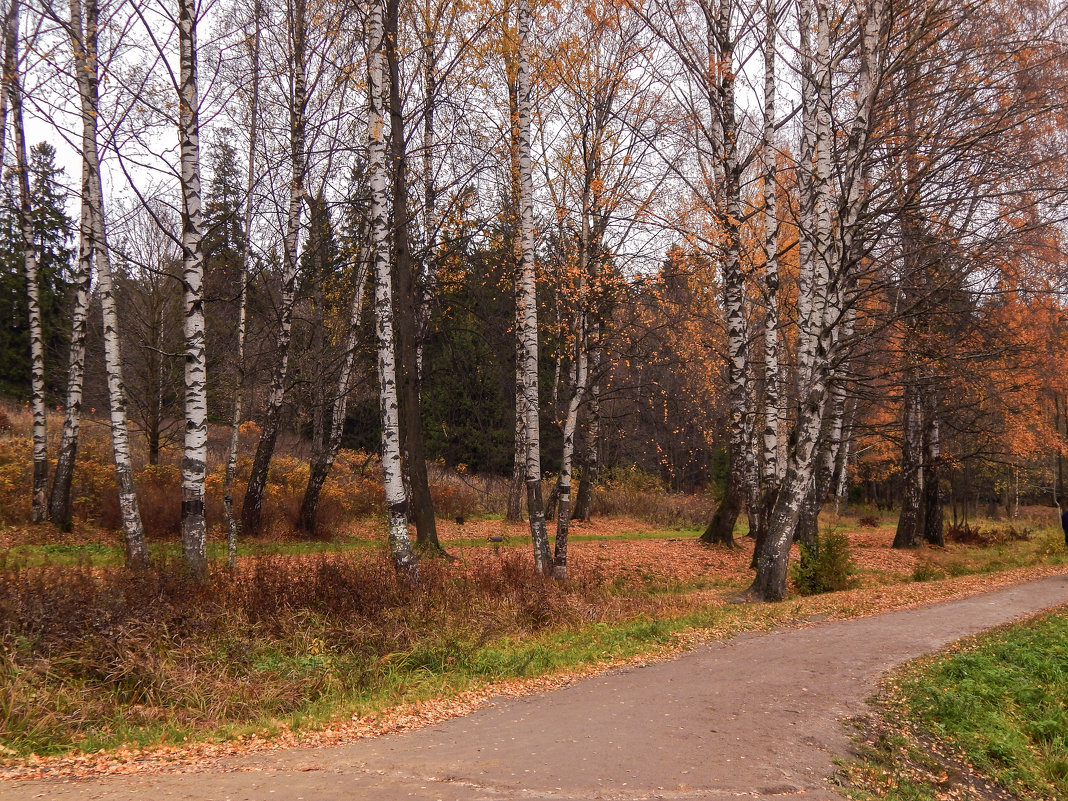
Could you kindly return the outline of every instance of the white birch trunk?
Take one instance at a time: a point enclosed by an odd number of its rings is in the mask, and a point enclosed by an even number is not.
[[[592,174],[587,170],[587,179],[580,202],[582,216],[578,257],[579,261],[579,281],[576,298],[578,310],[575,315],[573,327],[575,339],[574,346],[573,387],[564,422],[560,470],[557,488],[557,525],[553,558],[553,576],[558,580],[567,580],[567,556],[569,525],[571,517],[571,489],[575,442],[579,413],[585,399],[588,383],[588,363],[587,316],[585,310],[587,276],[590,272],[590,230],[589,221]]]
[[[902,507],[893,543],[894,548],[913,548],[921,545],[924,526],[923,518],[924,506],[924,429],[923,412],[924,400],[915,369],[910,367],[906,373],[904,388],[902,467]]]
[[[357,268],[356,288],[350,305],[348,329],[342,365],[338,375],[336,391],[331,408],[330,427],[324,444],[314,454],[308,481],[301,506],[300,517],[302,529],[309,534],[316,533],[316,517],[321,490],[339,451],[346,417],[348,397],[352,389],[352,379],[358,342],[360,317],[363,306],[368,267],[369,253],[361,243]]]
[[[764,280],[765,288],[764,363],[765,422],[762,440],[763,452],[762,456],[763,482],[769,486],[774,484],[778,475],[778,452],[780,409],[779,387],[781,381],[778,356],[778,291],[779,285],[778,262],[777,172],[776,108],[777,92],[776,72],[777,8],[778,0],[767,0],[764,60],[764,119],[762,153],[763,181]]]
[[[517,328],[524,399],[526,456],[525,465],[528,516],[532,539],[535,568],[539,574],[547,575],[552,571],[541,486],[538,368],[538,335],[536,293],[531,142],[531,91],[530,58],[533,19],[529,0],[517,0],[518,66],[518,150],[519,171],[518,234],[520,245],[519,287],[518,294],[519,306]]]
[[[777,90],[776,71],[776,53],[778,30],[778,0],[767,0],[764,52],[764,110],[762,150],[763,192],[762,224],[763,230],[765,315],[763,332],[764,380],[764,423],[761,440],[759,508],[754,516],[759,526],[753,533],[759,543],[766,527],[767,519],[781,475],[779,436],[782,400],[779,392],[782,381],[779,363],[778,306],[779,273],[778,268],[777,166],[776,113]]]
[[[601,351],[599,344],[600,327],[595,321],[589,325],[588,338],[590,342],[588,368],[589,395],[586,452],[581,479],[572,518],[589,522],[591,514],[592,496],[599,472],[600,408],[600,385],[598,376],[600,367]]]
[[[828,387],[845,336],[842,330],[851,318],[842,316],[852,298],[857,224],[863,206],[867,172],[866,148],[877,89],[881,38],[886,13],[885,0],[875,0],[865,11],[861,40],[861,67],[858,75],[856,108],[844,163],[837,236],[832,240],[831,215],[829,203],[830,165],[830,33],[829,12],[825,1],[816,0],[816,50],[811,52],[810,37],[813,12],[811,0],[801,0],[801,39],[803,104],[801,190],[802,241],[798,305],[799,332],[798,361],[799,409],[784,480],[770,518],[766,538],[757,560],[757,577],[743,597],[758,600],[779,600],[785,596],[789,548],[815,475],[817,451],[827,403]],[[809,245],[805,244],[805,230],[811,231]]]
[[[82,121],[83,215],[81,229],[88,237],[97,275],[103,322],[105,367],[107,380],[113,449],[127,565],[138,570],[148,565],[148,553],[135,490],[127,424],[125,387],[123,377],[118,318],[107,240],[97,138],[99,112],[97,47],[98,10],[95,0],[87,2],[83,12],[80,0],[71,0],[71,33],[82,43],[73,47]]]
[[[74,289],[64,422],[49,503],[49,517],[58,528],[66,532],[72,525],[71,489],[78,447],[86,355],[86,338],[91,282],[93,251],[89,204],[84,200],[88,195],[87,176],[83,165],[78,261],[73,280]]]
[[[799,32],[801,75],[801,135],[798,176],[799,190],[799,262],[797,314],[799,328],[797,350],[797,372],[796,377],[798,397],[804,397],[805,383],[810,373],[814,352],[814,344],[808,322],[811,318],[815,275],[814,255],[815,221],[815,171],[817,83],[816,56],[813,52],[812,31],[815,16],[811,0],[799,0]]]
[[[94,248],[92,217],[90,171],[83,157],[82,164],[78,259],[75,277],[64,424],[51,493],[49,515],[54,524],[62,530],[69,530],[72,524],[71,489],[78,448],[86,352],[86,339]],[[69,34],[83,119],[93,113],[91,98],[96,96],[96,72],[86,68],[89,63],[96,64],[97,54],[98,13],[95,0],[88,0],[83,14],[81,0],[70,0]],[[85,138],[92,132],[83,124],[82,137],[82,153],[88,152],[90,147]]]
[[[835,501],[835,515],[843,514],[848,504],[848,488],[849,466],[853,444],[853,431],[858,405],[855,398],[850,405],[842,435],[842,439],[836,461],[833,482]]]
[[[9,94],[5,86],[9,76],[17,73],[17,59],[16,50],[19,25],[19,9],[18,0],[8,0],[4,6],[3,29],[3,62],[2,66],[4,87],[0,91],[0,166],[6,165],[7,151],[7,140],[9,101]]]
[[[200,173],[199,124],[199,98],[197,68],[197,8],[194,0],[180,0],[178,18],[179,48],[179,139],[182,203],[182,229],[185,362],[185,429],[182,466],[182,534],[183,556],[187,568],[194,576],[203,577],[207,572],[205,496],[207,445],[207,410],[204,309],[203,304],[203,218]]]
[[[252,86],[249,110],[249,134],[248,167],[244,216],[244,239],[242,252],[237,329],[236,377],[228,454],[223,483],[223,503],[227,532],[227,563],[230,570],[236,569],[238,537],[238,523],[234,514],[233,495],[233,486],[236,474],[240,427],[243,414],[245,373],[244,360],[247,323],[247,288],[252,258],[251,245],[251,228],[253,220],[253,194],[256,183],[256,145],[259,123],[260,55],[262,8],[259,0],[254,0],[254,33],[251,46]]]
[[[734,43],[731,30],[732,0],[721,0],[714,19],[709,11],[709,80],[714,82],[716,91],[710,92],[713,136],[712,149],[716,156],[715,171],[719,180],[718,221],[723,237],[722,264],[727,341],[728,404],[730,424],[729,478],[725,495],[701,538],[703,542],[734,546],[733,531],[738,514],[747,494],[748,472],[746,466],[746,451],[749,445],[746,439],[747,416],[750,411],[747,383],[748,364],[745,308],[745,290],[740,261],[741,178],[737,155],[737,132],[733,62]]]
[[[292,317],[298,277],[301,215],[306,191],[305,185],[307,168],[306,135],[307,82],[306,69],[306,0],[292,0],[290,48],[291,69],[290,124],[290,154],[291,172],[290,193],[283,246],[283,276],[280,301],[280,315],[276,343],[278,360],[272,377],[261,438],[257,446],[242,510],[243,525],[248,532],[258,532],[261,526],[263,498],[267,482],[269,469],[281,423],[281,412],[287,378],[292,326]]]
[[[375,0],[370,8],[369,27],[369,72],[368,151],[371,198],[370,205],[371,247],[375,278],[375,312],[378,353],[377,361],[382,429],[382,460],[385,496],[389,519],[388,538],[391,557],[397,573],[408,578],[416,578],[417,564],[408,533],[407,506],[401,460],[396,360],[390,268],[388,170],[386,147],[385,110],[387,88],[385,84],[386,69],[384,3]]]
[[[433,10],[428,2],[425,12],[426,17],[423,41],[423,72],[424,108],[422,133],[423,215],[426,248],[417,314],[418,328],[416,342],[417,367],[418,375],[422,377],[423,344],[430,322],[432,302],[436,291],[438,273],[437,254],[438,242],[437,191],[435,177],[436,138],[435,117],[438,89],[436,26]]]
[[[30,192],[28,159],[23,117],[21,77],[19,73],[18,38],[19,13],[18,0],[12,0],[6,20],[4,72],[4,86],[13,120],[14,148],[19,199],[19,218],[27,292],[28,325],[31,362],[31,394],[30,405],[32,417],[33,471],[31,510],[31,521],[36,523],[45,521],[48,511],[48,477],[47,426],[44,393],[44,345],[40,306],[37,250],[34,238],[34,226]]]

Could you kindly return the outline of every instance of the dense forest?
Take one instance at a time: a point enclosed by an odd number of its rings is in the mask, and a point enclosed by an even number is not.
[[[108,424],[126,562],[134,569],[148,560],[143,479],[148,466],[175,465],[182,478],[164,502],[176,510],[186,568],[205,574],[208,530],[225,531],[231,544],[262,532],[272,461],[293,454],[307,463],[295,525],[308,536],[323,536],[321,499],[336,462],[374,461],[395,569],[415,579],[420,555],[440,550],[428,467],[510,482],[506,516],[528,517],[536,571],[566,579],[569,520],[587,519],[604,478],[629,472],[670,493],[705,493],[717,501],[702,540],[731,547],[742,514],[756,543],[751,600],[783,598],[791,542],[815,544],[821,507],[861,501],[900,510],[895,547],[942,541],[943,520],[1023,503],[1062,504],[1068,421],[1068,271],[1063,267],[1068,66],[1062,10],[1039,0],[571,0],[490,5],[474,2],[182,0],[173,5],[141,0],[9,1],[5,8],[2,138],[0,393],[33,411],[32,474],[23,518],[69,528],[84,422]]]

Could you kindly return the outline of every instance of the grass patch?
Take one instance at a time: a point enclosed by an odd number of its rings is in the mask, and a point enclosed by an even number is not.
[[[894,729],[884,724],[868,740],[865,763],[850,765],[845,773],[853,798],[899,801],[945,797],[947,790],[966,787],[974,798],[1002,798],[1005,791],[1020,799],[1068,798],[1068,609],[968,640],[948,654],[912,663],[894,677],[881,704],[884,719],[900,723]]]

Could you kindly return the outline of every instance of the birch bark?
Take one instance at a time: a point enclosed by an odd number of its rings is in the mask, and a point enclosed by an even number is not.
[[[799,286],[799,404],[784,480],[769,520],[768,531],[758,557],[754,582],[743,596],[744,600],[780,600],[785,596],[789,549],[804,505],[812,485],[829,386],[836,364],[842,363],[843,328],[852,318],[844,313],[851,302],[860,236],[858,225],[865,200],[869,163],[866,151],[881,69],[886,17],[886,0],[875,0],[862,10],[859,67],[854,116],[851,122],[840,183],[843,188],[837,213],[838,229],[832,232],[829,195],[830,31],[828,6],[821,0],[816,0],[816,52],[810,52],[808,36],[812,17],[811,0],[802,0],[801,11],[802,88],[809,93],[803,106],[801,191],[802,221],[812,226],[811,249],[802,249],[801,257],[811,259],[811,269],[801,263],[801,276],[812,275],[811,309],[803,309],[804,294]],[[807,142],[811,143],[814,163],[810,180],[807,176]],[[805,75],[814,75],[816,80],[804,80]]]
[[[437,255],[438,233],[437,190],[435,176],[437,140],[435,126],[435,119],[439,88],[438,63],[438,17],[428,0],[423,11],[424,19],[422,58],[423,88],[424,96],[422,138],[423,221],[425,232],[425,246],[419,307],[417,311],[417,376],[421,381],[423,344],[429,326],[432,304],[437,285],[438,271]]]
[[[408,234],[407,184],[407,162],[401,92],[399,45],[399,0],[387,0],[386,17],[386,54],[389,82],[390,139],[393,183],[392,203],[393,243],[397,291],[396,306],[396,345],[399,352],[399,382],[402,445],[411,493],[410,512],[417,529],[417,546],[440,554],[444,552],[437,535],[435,513],[429,485],[425,452],[419,384],[418,347],[419,318],[415,306],[417,300]]]
[[[227,561],[229,569],[234,570],[236,566],[239,529],[238,522],[234,514],[233,487],[236,475],[240,428],[244,407],[244,365],[247,324],[247,290],[252,258],[251,230],[254,210],[253,195],[256,184],[256,147],[259,130],[260,56],[263,8],[259,0],[254,0],[254,30],[250,48],[252,76],[251,98],[249,104],[249,133],[248,166],[244,215],[244,239],[242,246],[237,332],[236,376],[228,453],[223,483],[223,505],[227,531]]]
[[[96,34],[99,28],[97,3],[91,0],[85,7],[83,46],[75,49],[76,59],[80,53],[83,61],[75,62],[82,119],[83,213],[87,213],[94,264],[96,268],[104,331],[104,354],[107,379],[113,450],[127,564],[135,570],[148,565],[148,553],[135,490],[127,424],[127,403],[123,376],[118,317],[106,230],[103,195],[100,174],[98,144],[99,94],[98,61],[96,57]],[[81,20],[82,12],[79,0],[72,0],[73,20]]]
[[[310,534],[315,534],[317,530],[316,519],[322,488],[339,451],[345,422],[349,394],[352,390],[353,371],[358,342],[360,318],[363,307],[369,257],[366,247],[361,244],[357,266],[356,287],[350,306],[348,332],[346,338],[344,356],[339,375],[332,405],[328,431],[325,442],[314,452],[308,481],[300,509],[300,522],[302,530]]]
[[[82,164],[78,259],[75,274],[70,347],[64,423],[49,504],[49,517],[56,526],[65,531],[72,526],[71,489],[78,447],[86,351],[86,336],[94,249],[88,163],[83,157]],[[95,65],[97,58],[98,13],[95,0],[87,0],[84,17],[81,0],[71,0],[68,34],[70,39],[83,118],[92,111],[89,101],[96,93],[96,71],[87,69],[90,63]],[[83,124],[82,153],[89,151],[85,138],[88,132]]]
[[[378,348],[377,361],[382,429],[382,461],[386,504],[389,516],[388,536],[391,557],[397,573],[414,580],[417,574],[417,564],[408,533],[407,508],[401,461],[392,293],[392,283],[389,266],[389,225],[388,170],[386,146],[385,109],[387,103],[384,1],[376,0],[371,5],[369,20],[369,73],[368,150],[371,197],[370,204],[371,246],[375,275],[375,313]]]
[[[778,0],[767,0],[765,7],[766,19],[764,49],[764,111],[762,145],[763,203],[761,214],[763,237],[765,309],[763,335],[763,351],[764,371],[763,380],[764,412],[761,444],[759,485],[760,491],[755,515],[751,510],[750,518],[756,522],[756,529],[752,532],[756,545],[754,553],[759,552],[781,474],[779,436],[781,401],[779,390],[782,380],[779,364],[778,259],[777,171],[776,108],[777,97],[776,54],[778,30]]]
[[[943,523],[943,506],[939,475],[939,469],[941,458],[940,422],[938,416],[938,401],[936,393],[928,392],[925,402],[924,451],[924,491],[923,538],[925,542],[940,547],[944,546]]]
[[[914,370],[909,369],[904,388],[902,464],[902,508],[893,543],[894,548],[912,548],[921,545],[924,526],[923,518],[924,504],[924,449],[923,398]]]
[[[734,547],[733,530],[746,495],[747,486],[746,451],[746,417],[749,412],[747,385],[748,364],[744,302],[744,281],[740,262],[741,178],[737,153],[737,132],[733,62],[734,42],[731,29],[732,0],[721,0],[714,12],[709,9],[708,36],[709,80],[714,83],[709,94],[713,119],[713,146],[720,191],[718,218],[723,237],[722,262],[727,340],[728,404],[730,419],[729,477],[725,494],[700,541]]]
[[[525,480],[527,488],[527,507],[536,571],[544,576],[550,573],[551,565],[541,484],[538,372],[538,335],[536,293],[531,142],[531,92],[530,59],[533,20],[529,0],[517,0],[518,65],[517,78],[517,142],[519,195],[518,200],[518,235],[520,246],[517,329],[525,415]]]
[[[29,181],[29,168],[26,147],[18,50],[19,16],[18,0],[12,0],[5,21],[4,87],[13,121],[14,145],[19,202],[19,222],[22,239],[23,266],[26,279],[29,341],[31,361],[31,396],[33,471],[31,509],[31,521],[37,523],[46,520],[48,512],[48,478],[47,423],[45,403],[44,346],[39,290],[37,249],[34,239],[34,224]]]
[[[262,527],[263,501],[269,470],[281,424],[281,414],[287,379],[293,312],[298,276],[301,214],[306,192],[307,155],[306,144],[307,77],[306,64],[307,16],[306,0],[291,0],[290,37],[290,62],[291,76],[289,104],[291,181],[283,248],[283,273],[276,344],[277,362],[272,377],[261,437],[256,450],[242,508],[242,524],[247,533],[258,533]]]
[[[510,126],[509,159],[511,187],[510,212],[513,231],[516,269],[514,285],[516,307],[515,326],[516,333],[515,374],[515,427],[513,473],[509,489],[507,520],[515,522],[521,521],[526,471],[526,415],[523,379],[523,353],[522,340],[519,334],[523,304],[521,294],[522,288],[520,267],[523,259],[520,232],[520,193],[519,120],[518,57],[512,58],[505,56],[505,67],[508,84]]]
[[[589,337],[592,343],[589,358],[589,393],[588,412],[589,416],[586,432],[586,446],[581,478],[571,518],[589,522],[591,515],[593,491],[598,479],[599,468],[600,418],[600,383],[597,376],[600,368],[601,352],[600,347],[596,344],[599,336],[598,326],[594,324],[590,326]]]
[[[203,294],[203,217],[200,175],[199,122],[199,94],[197,68],[197,8],[194,0],[180,0],[178,18],[179,46],[179,138],[182,202],[182,240],[183,262],[182,278],[185,316],[185,430],[182,466],[182,539],[184,560],[192,575],[203,577],[207,573],[205,498],[207,443],[207,407]]]
[[[577,289],[577,310],[573,321],[574,349],[573,386],[565,418],[561,451],[561,463],[557,489],[557,524],[553,560],[553,577],[559,580],[567,579],[567,553],[569,526],[571,515],[571,485],[576,433],[579,413],[585,399],[588,383],[588,356],[586,298],[587,275],[590,271],[590,239],[589,210],[593,173],[587,169],[587,179],[581,195],[581,219],[579,250],[579,283]]]

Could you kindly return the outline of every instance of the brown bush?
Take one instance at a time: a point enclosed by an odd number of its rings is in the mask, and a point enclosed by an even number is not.
[[[417,586],[398,580],[383,554],[360,552],[297,557],[266,557],[243,562],[233,574],[217,567],[205,583],[190,579],[179,564],[163,564],[141,573],[77,566],[19,567],[0,563],[0,677],[6,686],[0,717],[6,745],[25,751],[61,750],[111,726],[165,721],[191,727],[289,713],[326,693],[372,683],[396,659],[437,671],[445,660],[504,632],[528,632],[587,619],[598,604],[609,603],[594,580],[579,579],[563,584],[535,576],[523,555],[509,553],[495,560],[470,566],[424,561]]]
[[[965,522],[946,524],[944,535],[947,541],[956,543],[981,547],[988,547],[1005,544],[1015,541],[1029,541],[1033,535],[1033,531],[1026,528],[1017,528],[1011,525],[1002,527],[995,527],[983,529],[977,526],[972,526]]]

